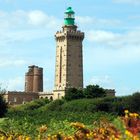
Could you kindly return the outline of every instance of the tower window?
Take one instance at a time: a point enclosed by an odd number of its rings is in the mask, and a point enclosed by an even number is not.
[[[17,102],[17,98],[15,96],[14,98],[14,102]]]

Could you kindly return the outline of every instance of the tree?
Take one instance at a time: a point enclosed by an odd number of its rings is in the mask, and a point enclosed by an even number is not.
[[[134,93],[132,94],[134,95],[131,95],[128,101],[129,107],[130,107],[130,111],[138,112],[136,111],[140,112],[140,92],[136,92]]]
[[[6,102],[5,101],[3,97],[3,95],[5,92],[5,90],[2,90],[0,87],[0,117],[3,117],[7,111],[7,109],[8,107]]]
[[[65,99],[69,101],[71,100],[84,98],[84,95],[82,90],[80,89],[72,88],[68,88],[66,91],[65,95]]]
[[[84,90],[84,94],[86,98],[92,98],[101,97],[105,97],[106,95],[105,90],[97,85],[88,85]]]

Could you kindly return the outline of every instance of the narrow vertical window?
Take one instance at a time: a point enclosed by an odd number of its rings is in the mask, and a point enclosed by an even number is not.
[[[62,77],[62,46],[60,49],[60,68],[59,73],[60,71],[59,76],[59,83],[61,83]]]

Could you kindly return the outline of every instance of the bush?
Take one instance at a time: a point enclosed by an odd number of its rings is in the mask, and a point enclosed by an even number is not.
[[[0,117],[4,117],[4,116],[7,111],[7,105],[2,96],[0,94]]]
[[[7,107],[8,109],[7,103],[5,101],[3,97],[4,96],[0,94],[0,117],[4,117],[4,116],[7,111]]]
[[[62,99],[58,99],[56,100],[55,100],[51,102],[47,105],[45,106],[47,107],[45,107],[47,111],[59,111],[57,110],[61,111],[61,107],[64,103],[65,101]]]
[[[127,101],[128,103],[126,104],[129,104],[129,110],[133,112],[140,112],[140,93],[138,92],[134,93],[131,97],[130,95],[130,99],[129,97]]]
[[[68,101],[76,99],[79,99],[84,98],[84,95],[82,90],[74,88],[68,88],[66,91],[65,95],[65,99]]]
[[[23,104],[23,108],[26,110],[32,110],[40,108],[40,107],[45,105],[49,103],[50,101],[47,99],[39,99],[35,100],[25,104],[24,106]]]
[[[104,97],[106,96],[105,90],[97,85],[88,85],[84,90],[84,94],[86,98],[91,98]]]

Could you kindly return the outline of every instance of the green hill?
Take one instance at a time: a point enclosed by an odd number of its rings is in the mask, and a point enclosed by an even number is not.
[[[140,97],[140,93],[136,93],[130,96],[120,97],[108,97],[92,99],[81,99],[69,101],[64,100],[60,100],[50,101],[46,99],[42,99],[36,100],[26,104],[14,107],[10,107],[7,114],[6,115],[6,119],[2,120],[0,125],[0,129],[4,130],[5,132],[9,132],[20,133],[25,135],[29,135],[33,137],[37,134],[38,128],[42,125],[46,124],[49,128],[48,131],[51,135],[51,133],[56,133],[59,131],[71,134],[73,131],[68,124],[72,122],[81,122],[90,127],[95,121],[97,122],[103,119],[113,122],[117,115],[122,115],[125,108],[133,112],[140,112],[140,105],[139,101]]]

